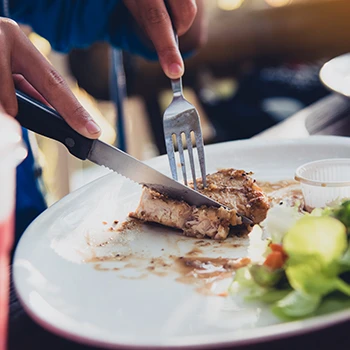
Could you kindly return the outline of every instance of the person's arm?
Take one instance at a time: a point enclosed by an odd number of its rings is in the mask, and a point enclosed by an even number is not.
[[[115,46],[146,57],[153,59],[158,57],[164,71],[169,77],[176,78],[182,75],[184,69],[182,59],[174,39],[170,18],[163,0],[50,0],[9,0],[11,17],[20,23],[28,24],[39,34],[49,40],[55,50],[67,52],[73,48],[83,48],[99,41],[106,41]],[[186,33],[194,21],[197,11],[196,0],[167,0],[172,12],[174,23],[180,36]],[[153,45],[148,44],[144,34],[150,38]]]

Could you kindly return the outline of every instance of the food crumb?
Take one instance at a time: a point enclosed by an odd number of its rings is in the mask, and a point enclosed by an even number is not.
[[[217,296],[223,297],[227,297],[228,296],[228,292],[226,291],[220,293],[218,293]]]
[[[107,222],[106,221],[102,221],[103,226],[104,225],[107,225]]]
[[[118,220],[114,220],[114,222],[112,222],[116,225],[120,222]]]

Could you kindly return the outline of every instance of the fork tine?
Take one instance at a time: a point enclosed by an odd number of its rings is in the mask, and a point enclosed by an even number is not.
[[[188,154],[190,162],[191,169],[193,181],[194,189],[196,190],[198,189],[197,186],[195,169],[193,151],[193,149],[191,137],[191,132],[187,132],[189,133],[185,133],[186,137],[186,141],[187,145]]]
[[[204,146],[201,129],[199,127],[199,132],[198,130],[194,131],[196,143],[196,146],[199,160],[201,173],[202,179],[203,187],[206,187],[207,186],[206,177],[206,168],[205,161]]]
[[[184,184],[187,185],[187,181],[186,170],[184,154],[183,146],[182,141],[182,133],[180,133],[176,135],[177,138],[178,150],[180,158],[180,161],[182,169]]]
[[[173,179],[178,180],[176,163],[175,156],[174,144],[173,143],[172,135],[171,134],[166,136],[165,140],[167,152],[170,166]]]

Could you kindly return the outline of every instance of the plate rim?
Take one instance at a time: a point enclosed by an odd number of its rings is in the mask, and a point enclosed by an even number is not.
[[[17,268],[15,262],[18,260],[17,255],[18,249],[25,234],[25,231],[18,243],[14,256],[13,265],[13,280],[17,296],[22,306],[26,312],[34,321],[47,330],[57,335],[79,343],[95,346],[102,346],[109,349],[176,349],[193,349],[204,348],[237,346],[255,344],[277,339],[282,339],[302,334],[306,334],[342,323],[346,322],[350,320],[350,309],[314,317],[308,319],[291,321],[263,327],[255,328],[253,333],[247,338],[247,333],[252,331],[251,329],[241,330],[238,335],[233,335],[229,332],[214,336],[211,335],[206,337],[202,335],[198,336],[186,336],[178,337],[175,345],[173,340],[170,336],[163,345],[155,344],[134,344],[112,341],[103,341],[87,334],[83,336],[58,327],[47,321],[42,317],[35,313],[26,303],[22,297],[17,276]],[[275,145],[284,145],[300,143],[308,144],[319,141],[321,143],[327,140],[337,144],[350,143],[350,138],[341,136],[332,136],[318,135],[300,139],[251,139],[225,142],[206,146],[212,148],[219,147],[223,144],[245,144],[250,143],[255,146],[264,144]],[[87,187],[92,186],[107,176],[111,176],[113,172],[105,175],[85,185],[79,189],[69,194],[54,204],[43,213],[30,224],[26,231],[45,213],[56,205],[65,201],[73,194],[78,195],[80,191],[84,191]],[[167,156],[163,155],[148,160],[146,163],[151,163],[156,162]]]
[[[246,334],[251,330],[245,330],[237,337],[228,339],[222,339],[219,341],[208,341],[202,336],[196,336],[202,340],[196,343],[196,337],[191,337],[192,341],[188,342],[186,337],[181,337],[182,342],[178,340],[176,345],[171,344],[171,337],[164,345],[152,344],[142,345],[136,344],[132,345],[121,342],[112,342],[100,340],[93,337],[85,336],[81,336],[54,326],[36,314],[24,304],[21,296],[17,294],[18,298],[27,314],[38,324],[48,331],[60,337],[86,345],[106,348],[107,349],[130,349],[141,350],[152,349],[159,350],[172,349],[176,350],[181,349],[212,349],[214,345],[219,348],[223,348],[257,344],[275,340],[279,340],[304,334],[308,334],[340,324],[345,323],[350,321],[350,309],[336,312],[325,315],[313,317],[309,319],[292,321],[269,326],[266,326],[254,329],[253,336],[247,338]],[[228,338],[228,332],[221,335],[214,338],[226,336]],[[207,338],[213,339],[212,335]],[[320,321],[315,324],[315,320]],[[284,329],[289,327],[289,331]],[[306,331],[304,327],[308,327]],[[291,325],[293,329],[290,330]]]
[[[344,93],[344,92],[338,85],[338,87],[331,83],[329,79],[327,77],[326,79],[326,74],[329,69],[334,70],[334,66],[337,62],[338,61],[347,57],[350,63],[350,53],[346,53],[335,57],[324,63],[319,72],[319,77],[321,82],[327,89],[345,97],[349,98],[350,97],[350,93],[348,94]],[[349,71],[350,73],[350,68]]]

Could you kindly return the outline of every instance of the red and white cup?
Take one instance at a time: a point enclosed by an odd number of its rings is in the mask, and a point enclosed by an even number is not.
[[[9,275],[10,253],[14,239],[14,216],[15,194],[16,187],[15,182],[15,176],[16,166],[25,158],[27,153],[22,141],[20,127],[14,119],[7,116],[0,111],[0,350],[6,350],[8,316],[9,296]]]

